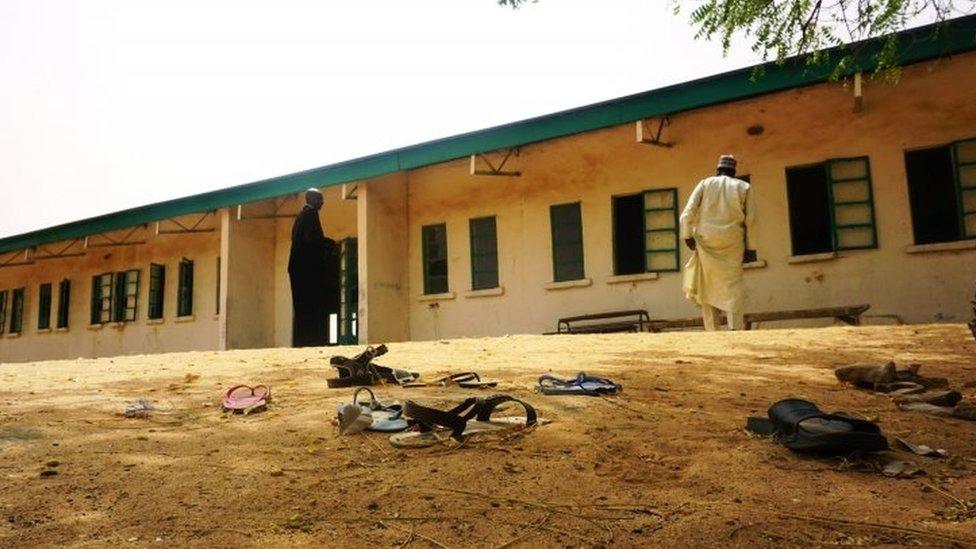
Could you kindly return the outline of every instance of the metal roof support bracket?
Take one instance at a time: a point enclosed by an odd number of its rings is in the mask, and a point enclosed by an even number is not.
[[[121,238],[116,238],[106,233],[99,234],[88,236],[84,238],[84,248],[98,248],[145,244],[147,240],[131,240],[131,238],[139,229],[146,230],[149,224],[142,224],[134,227],[121,236]],[[101,241],[96,241],[96,239],[101,239]]]
[[[7,267],[13,267],[33,264],[33,260],[31,257],[30,249],[23,249],[1,254],[0,255],[0,268]]]
[[[349,183],[345,183],[341,185],[341,198],[344,200],[357,200],[358,183],[353,184]]]
[[[85,251],[77,252],[69,251],[74,247],[79,244],[84,248],[84,238],[78,238],[69,241],[61,248],[55,251],[51,251],[43,245],[36,246],[29,250],[29,253],[31,261],[77,257],[86,255]]]
[[[648,120],[644,119],[636,121],[636,128],[637,142],[650,145],[668,148],[673,146],[675,142],[666,142],[661,139],[664,128],[671,125],[669,116],[666,115],[659,118],[657,124],[657,128],[653,129],[653,120]]]
[[[509,176],[516,177],[521,175],[521,171],[504,171],[505,166],[512,156],[518,157],[520,153],[519,147],[514,147],[508,149],[501,161],[497,167],[491,161],[486,154],[477,153],[470,155],[470,175],[497,176]],[[478,159],[481,159],[482,163],[489,169],[478,168]]]
[[[299,195],[288,195],[283,197],[273,199],[274,207],[271,214],[257,214],[247,215],[244,209],[245,204],[241,204],[237,205],[237,211],[236,218],[238,221],[247,220],[268,219],[287,218],[293,218],[296,214],[282,213],[283,206],[289,202],[296,199]]]
[[[215,232],[215,227],[202,227],[203,223],[209,218],[214,217],[215,209],[201,214],[200,218],[194,224],[185,224],[181,222],[176,218],[172,218],[156,222],[155,235],[169,234],[185,234]],[[165,229],[161,226],[165,222],[171,223],[179,227],[176,229]]]

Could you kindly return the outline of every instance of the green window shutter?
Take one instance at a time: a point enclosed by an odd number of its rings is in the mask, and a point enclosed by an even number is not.
[[[52,285],[49,283],[39,285],[38,300],[38,330],[50,329],[50,325],[52,298]]]
[[[123,306],[123,320],[128,322],[136,320],[137,316],[140,273],[138,269],[125,271],[125,286]]]
[[[149,301],[147,315],[148,319],[158,319],[163,318],[163,313],[165,281],[165,269],[164,265],[152,263],[149,268]]]
[[[555,282],[584,279],[583,239],[580,202],[560,205],[554,205],[550,207],[550,214],[552,238],[553,270],[553,278]]]
[[[446,224],[429,225],[422,227],[422,243],[424,286],[424,294],[428,295],[448,292],[448,262]]]
[[[645,272],[675,272],[680,270],[678,199],[676,188],[644,191],[643,196],[644,201],[645,259]]]
[[[0,334],[4,333],[6,328],[7,318],[8,291],[0,291]]]
[[[25,298],[25,288],[19,288],[12,291],[10,320],[9,325],[9,333],[16,334],[21,333],[23,326],[23,314]]]
[[[114,280],[115,278],[113,273],[105,273],[99,276],[100,297],[98,323],[102,323],[111,322],[113,317]]]
[[[847,250],[878,248],[869,160],[866,156],[857,158],[833,159],[826,162],[828,181],[828,195],[830,202],[830,217],[834,250]]]
[[[976,238],[976,139],[957,142],[952,145],[952,155],[955,166],[955,176],[958,201],[960,232],[963,239]]]
[[[59,284],[58,304],[57,323],[57,328],[67,328],[69,324],[70,296],[70,280],[64,279]]]
[[[194,265],[192,260],[184,259],[180,261],[179,269],[178,292],[178,307],[177,316],[191,316],[193,313],[193,273]]]
[[[90,324],[100,324],[100,311],[102,299],[101,296],[101,277],[98,275],[92,277],[92,284],[90,310]]]
[[[494,216],[469,219],[470,245],[472,280],[472,290],[478,290],[494,288],[499,287],[497,243],[496,219]]]
[[[339,343],[345,345],[358,343],[358,328],[357,324],[358,308],[358,240],[352,236],[343,240],[341,246],[340,277],[340,306]]]

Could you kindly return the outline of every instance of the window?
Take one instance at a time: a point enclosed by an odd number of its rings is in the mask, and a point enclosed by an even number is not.
[[[877,242],[869,159],[864,157],[827,160],[823,163],[801,167],[787,168],[786,172],[790,227],[793,255],[804,255],[846,250],[877,248]]]
[[[915,244],[926,244],[976,238],[976,139],[953,143],[949,145],[905,152],[905,159]]]
[[[428,295],[448,292],[448,269],[447,246],[446,225],[442,224],[422,226],[422,243],[424,286],[424,294]]]
[[[129,270],[112,273],[103,273],[92,278],[91,312],[90,319],[91,324],[100,324],[108,322],[123,322],[134,321],[136,317],[140,272],[139,270]]]
[[[183,317],[193,315],[193,268],[194,264],[192,260],[184,258],[179,265],[178,296],[178,304],[177,316]]]
[[[37,328],[40,330],[46,330],[50,328],[51,311],[52,301],[52,284],[48,283],[39,285],[38,300],[39,307],[38,312],[38,323]]]
[[[13,334],[17,334],[21,333],[23,325],[23,315],[25,296],[25,288],[19,288],[12,291],[11,302],[11,307],[9,327],[9,333]]]
[[[69,324],[70,289],[70,280],[64,279],[59,284],[58,305],[57,324],[57,328],[67,328]]]
[[[0,334],[4,333],[6,329],[7,311],[8,295],[8,291],[0,291]]]
[[[584,279],[583,245],[580,202],[568,204],[550,206],[550,214],[552,238],[553,270],[553,277],[555,282]]]
[[[149,293],[148,297],[149,301],[147,315],[148,319],[163,319],[164,303],[165,275],[165,269],[164,265],[152,263],[149,268]]]
[[[93,276],[92,281],[91,308],[90,323],[94,325],[110,322],[112,318],[112,309],[113,286],[114,277],[113,273],[105,273]]]
[[[677,271],[681,268],[679,264],[677,190],[672,188],[651,190],[638,194],[612,197],[613,227],[614,275],[622,275],[649,272],[664,272]]]
[[[470,240],[471,250],[472,290],[478,290],[494,288],[499,287],[496,222],[496,218],[493,216],[471,219],[469,221]]]

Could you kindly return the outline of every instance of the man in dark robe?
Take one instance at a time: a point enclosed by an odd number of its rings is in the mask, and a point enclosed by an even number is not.
[[[339,283],[338,248],[335,242],[324,235],[319,216],[323,201],[323,194],[314,188],[305,192],[306,205],[296,217],[292,229],[292,238],[288,268],[293,298],[293,347],[321,346],[327,343],[327,322],[330,314],[338,312]]]

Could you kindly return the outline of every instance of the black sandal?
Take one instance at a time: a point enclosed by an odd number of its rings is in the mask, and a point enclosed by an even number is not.
[[[384,382],[403,385],[416,381],[420,374],[373,364],[372,360],[387,353],[388,349],[384,344],[376,347],[371,346],[351,359],[343,356],[332,356],[329,363],[338,370],[339,377],[328,379],[327,384],[329,388],[345,388],[357,386],[369,386]]]
[[[420,405],[408,400],[404,406],[404,415],[416,430],[392,435],[389,440],[393,446],[409,448],[426,447],[451,439],[460,442],[477,433],[503,433],[531,427],[539,423],[536,411],[530,404],[507,395],[494,395],[486,398],[469,398],[450,410],[444,411]],[[525,411],[524,417],[491,417],[498,406],[511,401],[522,406]]]
[[[747,419],[746,429],[757,434],[774,436],[777,441],[793,451],[835,455],[860,454],[888,450],[888,442],[875,423],[855,418],[842,412],[827,414],[823,412],[814,404],[808,401],[799,399],[786,399],[773,404],[768,411],[768,418],[752,417]]]

